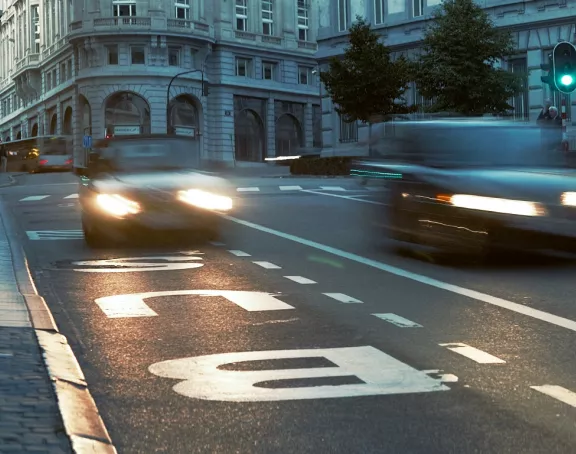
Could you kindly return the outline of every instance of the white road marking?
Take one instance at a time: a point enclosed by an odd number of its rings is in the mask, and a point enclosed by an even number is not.
[[[168,256],[136,257],[109,259],[104,260],[82,261],[73,262],[73,265],[79,266],[94,267],[94,268],[73,269],[75,271],[82,272],[111,273],[128,272],[177,270],[192,269],[204,266],[202,263],[193,262],[203,259],[200,257],[191,256],[194,254],[202,254],[198,252],[188,252],[186,257]],[[161,259],[164,263],[159,262]]]
[[[355,298],[354,298],[342,293],[323,293],[323,294],[340,302],[345,303],[363,303],[363,302]]]
[[[234,255],[240,257],[247,257],[251,256],[251,255],[245,252],[238,250],[230,250],[227,252],[229,252]]]
[[[323,192],[311,190],[302,190],[302,192],[305,192],[320,195],[335,197],[354,201],[371,204],[378,205],[386,206],[387,204],[375,201],[370,200],[366,200],[360,199],[355,196],[346,196],[334,194],[328,194]]]
[[[531,386],[530,388],[540,392],[558,400],[573,407],[576,407],[576,393],[569,390],[560,386],[554,385],[543,385],[541,386]]]
[[[283,276],[286,278],[300,284],[316,284],[317,282],[301,276]]]
[[[245,188],[237,188],[237,192],[259,192],[260,190],[260,188],[256,187],[247,187]]]
[[[424,326],[407,319],[395,314],[391,313],[385,314],[371,314],[383,320],[402,328],[420,328]]]
[[[0,353],[0,358],[8,358],[13,357],[13,353]]]
[[[230,302],[239,306],[247,311],[268,311],[287,310],[294,309],[294,307],[283,302],[270,293],[264,292],[242,291],[214,290],[180,290],[176,291],[167,291],[117,295],[99,298],[95,300],[96,303],[108,318],[125,318],[148,317],[159,315],[149,307],[145,301],[146,299],[170,296],[179,296],[194,295],[208,297],[222,297]]]
[[[221,247],[221,246],[225,246],[225,243],[215,241],[211,241],[210,244],[214,246]]]
[[[83,230],[55,230],[53,231],[27,231],[26,233],[29,239],[34,241],[43,240],[76,240],[83,239]]]
[[[254,261],[253,263],[266,269],[281,269],[281,267],[269,262],[263,261]]]
[[[215,401],[244,402],[277,401],[335,398],[445,391],[450,389],[439,381],[419,371],[371,346],[358,347],[268,351],[236,352],[170,360],[153,364],[148,369],[154,375],[181,381],[172,388],[176,393],[191,398]],[[222,369],[221,366],[234,363],[253,361],[262,361],[289,358],[325,358],[337,366],[331,367],[243,371]],[[255,386],[261,382],[286,380],[346,376],[357,376],[363,383],[351,384],[280,388],[272,388]]]
[[[70,195],[63,198],[65,199],[75,199],[79,198],[79,194],[72,194]]]
[[[224,218],[241,225],[274,235],[278,237],[304,245],[358,263],[401,277],[460,295],[518,313],[523,315],[568,329],[576,332],[576,321],[568,319],[484,293],[445,282],[399,268],[319,243],[289,234],[227,215],[223,215]]]
[[[346,189],[342,188],[343,187],[333,186],[320,186],[321,189],[327,191],[346,191]]]
[[[474,361],[481,364],[503,364],[507,362],[500,359],[490,354],[476,348],[462,343],[449,343],[447,344],[438,344],[441,346],[445,347],[454,352],[473,360]]]
[[[29,196],[24,198],[20,200],[21,202],[28,201],[39,201],[47,198],[51,196],[49,195],[44,195],[40,196]]]
[[[291,190],[302,190],[302,187],[300,186],[279,186],[280,190],[284,191]]]

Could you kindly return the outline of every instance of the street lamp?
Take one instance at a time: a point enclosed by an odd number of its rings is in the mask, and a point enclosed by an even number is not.
[[[179,73],[172,77],[169,83],[167,90],[167,98],[166,115],[167,133],[169,134],[171,133],[170,116],[170,91],[172,83],[180,76],[197,72],[201,72],[202,76],[202,95],[205,95],[204,86],[204,74],[203,70],[197,69],[193,69],[195,70],[190,70]]]

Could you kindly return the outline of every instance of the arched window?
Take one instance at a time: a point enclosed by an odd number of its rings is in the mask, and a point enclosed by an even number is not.
[[[289,114],[283,114],[276,122],[275,140],[276,156],[286,156],[295,155],[297,151],[302,145],[302,133],[301,128],[296,118]]]
[[[264,160],[264,128],[261,120],[255,112],[249,109],[244,109],[236,116],[235,123],[235,158],[239,161],[245,161],[260,162]]]
[[[105,105],[105,122],[107,135],[125,135],[146,134],[150,133],[150,107],[146,100],[140,96],[130,92],[118,92],[108,98]]]

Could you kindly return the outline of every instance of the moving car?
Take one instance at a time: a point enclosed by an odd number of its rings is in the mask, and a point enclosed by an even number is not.
[[[542,140],[540,128],[518,123],[489,120],[436,120],[432,121],[410,121],[383,126],[372,141],[374,158],[359,160],[352,165],[351,173],[357,177],[385,182],[386,190],[384,207],[377,222],[392,239],[451,253],[480,256],[503,250],[548,249],[576,252],[576,171],[557,147],[548,148],[549,140]]]
[[[91,153],[86,175],[81,178],[79,193],[83,230],[86,243],[93,247],[100,247],[113,243],[125,241],[139,233],[164,232],[184,232],[207,239],[215,239],[220,235],[221,213],[229,212],[233,206],[233,199],[229,196],[230,188],[226,180],[203,171],[205,164],[197,154],[189,138],[163,135],[146,135],[148,136],[117,137],[107,140],[102,148]]]

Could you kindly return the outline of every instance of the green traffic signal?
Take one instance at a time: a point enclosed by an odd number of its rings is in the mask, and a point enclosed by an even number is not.
[[[561,42],[556,45],[552,53],[553,55],[552,70],[551,72],[553,76],[554,84],[559,91],[566,94],[570,94],[576,90],[576,47],[572,44],[568,42]]]
[[[565,86],[569,86],[573,84],[574,82],[574,78],[570,75],[563,75],[560,79],[561,84]]]

